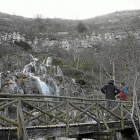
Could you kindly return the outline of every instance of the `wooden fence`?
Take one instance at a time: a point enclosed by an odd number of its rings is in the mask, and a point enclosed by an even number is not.
[[[26,129],[27,126],[31,126],[40,125],[38,126],[46,125],[50,125],[65,124],[66,126],[66,137],[68,137],[69,133],[69,124],[76,123],[86,123],[87,121],[92,122],[96,122],[98,126],[98,130],[100,133],[100,122],[103,122],[108,132],[110,129],[106,122],[105,118],[108,114],[109,118],[109,121],[113,121],[113,118],[117,118],[118,121],[121,121],[121,128],[124,129],[124,120],[126,119],[130,119],[131,110],[132,106],[132,102],[129,101],[125,102],[113,100],[94,99],[86,98],[70,97],[39,95],[33,95],[25,94],[27,95],[7,94],[2,94],[1,92],[0,97],[0,123],[1,127],[17,127],[17,135],[18,139],[21,139],[22,135],[23,132],[24,134],[24,140],[28,140],[28,135]],[[113,102],[117,105],[112,110],[108,109],[104,106],[106,101]],[[136,111],[135,110],[134,119],[140,121]]]

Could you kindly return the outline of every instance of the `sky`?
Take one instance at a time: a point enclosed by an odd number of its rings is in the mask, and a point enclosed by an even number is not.
[[[37,17],[37,15],[41,16],[43,18],[54,18],[73,19],[86,19],[95,17],[100,15],[104,15],[110,13],[118,11],[140,9],[140,0],[0,0],[0,12],[9,14],[14,15],[18,15],[29,18],[33,18]]]

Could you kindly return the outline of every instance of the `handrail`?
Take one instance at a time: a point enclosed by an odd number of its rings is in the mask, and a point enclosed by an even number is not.
[[[125,102],[125,101],[110,100],[104,99],[97,99],[85,98],[75,97],[61,96],[30,94],[23,95],[19,94],[12,94],[0,93],[0,110],[4,112],[4,115],[0,113],[0,118],[5,121],[4,122],[0,122],[0,125],[5,126],[10,125],[6,123],[8,123],[12,126],[16,126],[17,128],[18,139],[20,139],[24,131],[25,139],[28,139],[26,128],[27,125],[32,125],[31,122],[37,120],[40,124],[38,125],[48,125],[59,124],[61,123],[66,125],[66,137],[70,136],[69,135],[69,125],[72,123],[76,122],[81,123],[85,123],[87,119],[94,121],[97,123],[98,132],[100,132],[100,125],[101,121],[103,122],[108,132],[110,129],[107,123],[104,118],[109,114],[110,120],[112,116],[117,118],[121,123],[121,129],[124,129],[124,120],[128,117],[130,117],[132,102],[130,101]],[[12,107],[17,110],[17,116],[15,120],[13,120],[7,115],[7,109],[8,107]],[[105,101],[116,102],[117,105],[114,108],[110,110],[105,107]],[[119,109],[120,115],[113,112]],[[136,115],[138,114],[134,114],[135,119],[139,119],[140,118]],[[123,113],[124,110],[127,114]]]
[[[25,95],[21,94],[14,94],[4,93],[0,93],[0,96],[15,97],[31,97],[40,98],[38,97],[43,98],[47,98],[45,97],[52,98],[56,98],[65,99],[78,100],[93,101],[98,101],[96,100],[100,101],[104,101],[117,102],[121,102],[125,103],[125,101],[121,101],[106,99],[97,99],[85,98],[73,97],[65,96],[61,96],[47,95],[32,94],[23,94]],[[132,101],[127,101],[127,103],[132,103]],[[43,100],[41,101],[47,102],[47,100]],[[3,100],[2,98],[1,100]],[[34,100],[33,98],[32,100]],[[140,103],[139,101],[138,103]]]

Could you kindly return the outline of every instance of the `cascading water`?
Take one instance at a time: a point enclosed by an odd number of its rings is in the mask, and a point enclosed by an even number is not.
[[[45,74],[46,74],[47,71],[45,65],[45,59],[39,67],[38,73]]]
[[[29,74],[32,79],[35,79],[42,94],[43,95],[51,95],[51,94],[59,96],[60,89],[59,88],[57,85],[56,81],[52,78],[49,76],[48,80],[48,84],[47,84],[39,79],[41,78],[34,75],[31,75],[31,68],[29,67],[34,66],[36,66],[36,61],[39,59],[34,58],[30,53],[30,59],[31,59],[29,64],[25,65],[24,70],[23,68],[23,73]],[[45,76],[47,71],[46,69],[46,65],[48,67],[49,65],[50,69],[50,73],[52,69],[51,65],[52,67],[52,58],[50,57],[48,57],[47,60],[44,60],[40,65],[38,71],[39,74],[43,74]],[[62,76],[62,72],[59,66],[57,66],[56,70],[56,74],[54,75],[61,76]],[[46,61],[46,63],[44,62]]]
[[[35,76],[31,76],[32,78],[36,80],[40,88],[42,95],[50,95],[51,94],[50,91],[49,86],[47,86],[45,82],[41,81],[39,77]]]
[[[24,66],[24,68],[22,72],[28,77],[27,80],[26,82],[25,80],[25,85],[26,93],[38,93],[38,89],[42,95],[54,95],[59,96],[61,90],[61,97],[62,95],[67,96],[69,96],[69,92],[68,87],[69,89],[69,83],[65,84],[65,79],[62,72],[61,68],[58,66],[56,66],[52,65],[52,57],[49,57],[43,60],[37,68],[38,71],[34,73],[30,73],[32,72],[34,72],[30,69],[37,66],[36,64],[38,60],[39,59],[35,58],[30,54],[29,56],[30,60],[30,63]],[[45,80],[47,82],[42,82]],[[44,79],[43,81],[41,80]],[[51,100],[50,98],[49,100]],[[39,88],[36,88],[37,87]]]
[[[13,91],[14,89],[17,94],[18,92],[18,88],[16,83],[17,79],[14,75],[13,77],[14,87]]]
[[[46,66],[51,66],[52,64],[52,58],[50,57],[49,56],[46,62]]]
[[[38,62],[38,59],[33,57],[30,53],[29,58],[30,56],[30,62],[34,62],[35,65],[37,60]]]
[[[76,82],[74,78],[72,78],[72,81],[75,85]]]
[[[31,73],[31,67],[29,66],[32,66],[32,62],[26,65],[25,66],[23,70],[23,73]]]
[[[63,75],[62,71],[58,65],[57,68],[57,74],[58,76],[62,76]]]
[[[31,73],[31,66],[34,67],[35,71],[36,74],[36,61],[38,61],[38,59],[33,57],[30,53],[29,58],[30,56],[30,63],[26,65],[25,66],[23,70],[23,73]]]

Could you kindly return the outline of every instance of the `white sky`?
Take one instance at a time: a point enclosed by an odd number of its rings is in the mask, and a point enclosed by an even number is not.
[[[45,18],[55,18],[74,19],[85,19],[94,17],[99,15],[103,15],[109,13],[116,12],[114,11],[129,10],[140,9],[140,0],[0,0],[0,12],[7,13],[13,15],[13,14],[22,16],[34,18],[38,14]]]

